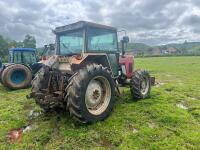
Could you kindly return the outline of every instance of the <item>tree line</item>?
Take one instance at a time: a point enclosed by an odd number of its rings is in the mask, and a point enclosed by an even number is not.
[[[8,59],[9,51],[7,51],[11,48],[36,48],[36,40],[34,36],[27,34],[26,36],[25,34],[24,40],[20,41],[12,40],[14,39],[7,38],[1,35],[0,36],[0,57],[1,57],[3,61],[7,61]]]

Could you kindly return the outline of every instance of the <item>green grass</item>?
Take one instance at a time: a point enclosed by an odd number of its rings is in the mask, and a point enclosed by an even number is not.
[[[160,57],[155,58],[136,58],[136,68],[144,68],[150,71],[150,73],[156,77],[156,81],[160,84],[152,88],[151,98],[135,102],[132,99],[128,88],[123,89],[122,98],[117,99],[113,113],[105,121],[90,125],[78,125],[70,118],[68,114],[51,114],[47,115],[43,114],[37,117],[31,118],[28,115],[32,109],[39,111],[33,100],[28,100],[24,97],[29,93],[29,89],[25,90],[11,91],[0,85],[0,149],[200,149],[200,57]],[[23,134],[23,139],[21,143],[9,144],[6,138],[6,134],[11,130],[28,124],[32,125],[33,129]],[[185,109],[177,106],[179,105],[184,106]]]

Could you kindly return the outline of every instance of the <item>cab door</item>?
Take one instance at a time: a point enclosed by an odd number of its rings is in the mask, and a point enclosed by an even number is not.
[[[107,55],[108,60],[113,73],[114,77],[117,77],[118,75],[118,68],[119,64],[118,63],[119,57],[118,48],[117,33],[115,29],[100,28],[94,27],[88,27],[87,30],[87,42],[86,40],[87,46],[87,52],[92,53],[106,53]]]

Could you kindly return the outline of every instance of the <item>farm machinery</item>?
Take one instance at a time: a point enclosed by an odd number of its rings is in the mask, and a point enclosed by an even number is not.
[[[84,21],[80,21],[75,23],[55,28],[54,32],[56,36],[56,54],[48,59],[32,81],[32,93],[28,96],[34,98],[36,102],[43,110],[48,111],[59,109],[67,110],[74,119],[82,123],[91,123],[103,120],[108,117],[112,110],[115,102],[115,95],[120,92],[119,90],[119,86],[125,86],[129,85],[132,95],[134,99],[141,99],[149,97],[152,83],[154,81],[147,71],[143,70],[134,70],[134,56],[125,54],[124,45],[129,42],[129,38],[125,35],[121,41],[122,49],[120,50],[118,42],[117,29],[113,27],[98,24]]]
[[[35,49],[31,48],[13,48],[9,50],[9,63],[3,64],[1,65],[0,72],[0,80],[3,85],[11,89],[20,89],[25,88],[30,85],[31,85],[31,81],[37,72],[42,66],[42,64],[37,62],[36,54],[35,53]]]

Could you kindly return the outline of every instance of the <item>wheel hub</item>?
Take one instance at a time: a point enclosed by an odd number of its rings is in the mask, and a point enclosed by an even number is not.
[[[146,85],[146,82],[144,81],[143,80],[141,85],[142,89],[145,89]]]
[[[13,83],[16,84],[20,84],[24,81],[26,77],[25,78],[25,74],[23,70],[18,70],[14,71],[11,75],[11,78],[10,78]]]
[[[100,96],[99,90],[95,89],[93,93],[93,97],[94,99],[98,99]]]
[[[93,108],[97,106],[101,101],[102,94],[103,88],[102,90],[101,83],[99,81],[93,80],[89,83],[86,93],[86,104],[89,108]]]
[[[85,100],[86,106],[89,112],[93,114],[94,115],[98,115],[104,112],[108,106],[111,98],[111,88],[109,82],[106,78],[101,76],[97,76],[90,81],[86,90],[85,96]]]
[[[142,94],[146,94],[148,91],[149,86],[148,81],[145,77],[141,82],[141,90]]]

